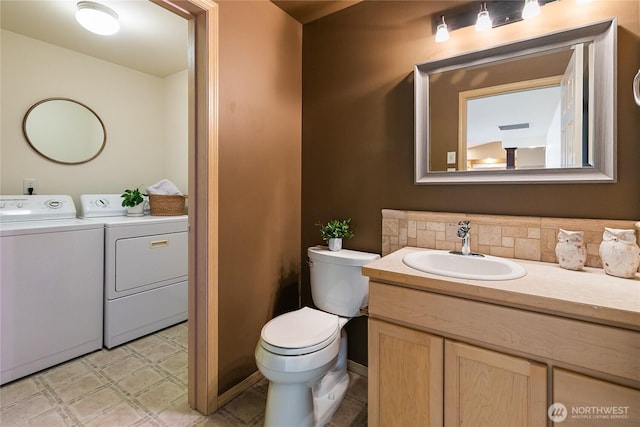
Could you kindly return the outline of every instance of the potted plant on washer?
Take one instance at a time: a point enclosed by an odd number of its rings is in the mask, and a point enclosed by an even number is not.
[[[144,216],[144,203],[143,195],[138,188],[134,189],[126,189],[122,195],[122,206],[127,208],[127,216]]]
[[[320,227],[320,231],[322,239],[327,242],[330,250],[333,251],[338,251],[342,249],[342,238],[352,238],[355,234],[349,229],[351,218],[344,220],[335,219],[330,221],[325,225],[319,223],[315,224]]]

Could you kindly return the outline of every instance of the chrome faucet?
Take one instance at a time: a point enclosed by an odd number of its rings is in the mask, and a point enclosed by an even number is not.
[[[459,227],[457,232],[457,236],[462,239],[462,244],[461,255],[471,255],[470,244],[470,237],[469,233],[470,229],[470,221],[461,221],[458,223]]]

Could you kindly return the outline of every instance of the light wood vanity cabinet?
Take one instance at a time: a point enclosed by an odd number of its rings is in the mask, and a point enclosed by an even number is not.
[[[529,426],[546,426],[546,417],[547,371],[546,366],[524,359],[462,343],[445,340],[444,388],[445,402],[445,418],[444,426],[491,426],[496,427]]]
[[[640,360],[640,332],[568,318],[408,287],[405,283],[389,284],[370,280],[369,303],[369,425],[385,427],[440,426],[506,427],[521,426],[637,426],[640,419]],[[591,419],[591,424],[570,414],[564,422],[553,424],[547,414],[548,406],[555,402],[561,402],[571,411],[573,407],[590,406],[629,407],[628,417],[608,424],[601,419]]]
[[[546,426],[546,367],[528,360],[450,340],[434,335],[370,318],[369,325],[369,417],[368,422],[370,426],[418,426],[433,427],[470,425],[479,427]]]
[[[558,426],[600,427],[607,425],[625,427],[638,427],[640,418],[640,391],[566,370],[553,368],[553,402],[560,402],[568,408],[574,408],[575,414],[571,414]]]
[[[410,426],[441,427],[443,418],[443,360],[444,338],[373,319],[369,319],[369,397],[368,405],[369,411],[368,426],[406,427]]]

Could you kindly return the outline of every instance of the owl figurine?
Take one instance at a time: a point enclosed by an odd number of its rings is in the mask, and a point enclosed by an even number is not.
[[[556,245],[555,251],[559,265],[563,268],[571,270],[582,270],[586,261],[586,249],[583,242],[584,231],[571,231],[560,229],[558,235],[558,242]]]
[[[602,243],[600,244],[599,251],[605,273],[614,276],[626,278],[634,278],[640,264],[640,248],[636,242],[634,229],[614,229],[605,227]]]

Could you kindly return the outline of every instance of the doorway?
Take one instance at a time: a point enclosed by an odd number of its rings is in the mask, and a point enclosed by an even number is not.
[[[189,405],[203,414],[210,414],[218,409],[218,222],[218,182],[217,75],[218,5],[210,0],[151,0],[156,4],[188,20],[189,24],[189,148],[188,160],[189,216],[189,267],[188,374],[188,395]]]

